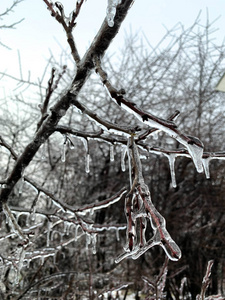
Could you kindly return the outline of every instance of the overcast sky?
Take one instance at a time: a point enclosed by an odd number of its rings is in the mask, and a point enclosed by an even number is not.
[[[19,49],[24,75],[30,70],[33,79],[37,76],[41,76],[42,73],[50,54],[49,49],[57,56],[61,53],[60,47],[67,48],[66,38],[62,28],[55,19],[51,17],[43,0],[25,0],[15,8],[13,13],[1,20],[1,24],[9,24],[22,18],[26,19],[13,30],[0,30],[0,41],[8,45],[12,50],[0,47],[1,72],[6,71],[13,75],[19,75],[18,52]],[[151,43],[155,44],[162,38],[166,31],[165,27],[170,29],[180,21],[186,27],[192,25],[201,10],[201,21],[204,25],[208,14],[210,22],[218,19],[213,26],[219,30],[214,34],[219,43],[223,40],[225,33],[225,4],[223,0],[136,0],[131,8],[129,13],[121,29],[119,34],[110,47],[110,51],[114,52],[123,44],[124,31],[129,32],[131,27],[133,32],[139,31],[141,37],[143,31]],[[83,6],[77,22],[77,26],[74,30],[74,34],[78,49],[82,56],[98,30],[106,14],[107,0],[87,0]],[[63,3],[66,13],[69,14],[75,5],[76,0],[64,0]],[[13,2],[11,0],[0,0],[0,13]]]

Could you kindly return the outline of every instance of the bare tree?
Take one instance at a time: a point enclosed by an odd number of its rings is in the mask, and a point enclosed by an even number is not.
[[[14,10],[14,9],[17,5],[23,1],[24,0],[14,0],[12,4],[2,12],[0,14],[0,23],[1,21],[0,28],[1,30],[6,29],[15,29],[17,25],[23,21],[23,19],[18,20],[20,21],[16,21],[13,23],[9,24],[5,24],[5,22],[3,21],[7,15],[11,14]],[[10,48],[7,45],[0,41],[0,45],[5,47]]]

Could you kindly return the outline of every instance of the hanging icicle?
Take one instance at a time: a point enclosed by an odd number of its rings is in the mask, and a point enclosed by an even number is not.
[[[125,159],[127,152],[127,146],[122,146],[121,149],[121,169],[124,173],[126,169],[125,164]]]
[[[116,9],[118,4],[119,5],[121,2],[121,0],[108,0],[107,13],[107,17],[106,15],[107,22],[109,27],[113,27],[114,25],[114,18],[116,14]]]
[[[211,159],[211,157],[207,157],[207,158],[202,159],[203,166],[205,173],[207,179],[210,179],[210,176],[209,163]]]
[[[62,148],[61,159],[62,162],[65,162],[66,158],[67,143],[67,136],[65,135],[63,144]]]
[[[176,188],[177,186],[176,182],[175,169],[175,160],[177,155],[175,153],[172,153],[168,154],[163,154],[167,156],[169,163],[171,177],[171,181],[173,188]]]
[[[110,144],[110,161],[113,162],[114,160],[114,145],[112,144]]]

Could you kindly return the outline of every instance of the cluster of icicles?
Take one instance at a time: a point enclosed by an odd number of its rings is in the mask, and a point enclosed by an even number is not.
[[[76,214],[72,211],[67,210],[59,203],[51,199],[53,206],[57,207],[58,212],[63,212],[65,216],[64,220],[60,219],[56,214],[54,223],[48,220],[48,224],[46,232],[46,248],[39,250],[29,251],[29,243],[17,249],[13,257],[9,257],[0,263],[0,269],[6,269],[8,265],[16,266],[15,272],[17,275],[15,282],[18,282],[20,271],[23,266],[29,266],[30,261],[37,258],[41,259],[42,264],[46,257],[52,256],[55,259],[58,250],[74,241],[76,241],[82,236],[86,235],[86,249],[91,247],[94,254],[96,251],[97,233],[106,230],[115,230],[117,239],[119,241],[119,231],[127,228],[125,226],[117,227],[109,227],[93,228],[94,225],[83,222],[83,227],[77,220]],[[143,243],[141,246],[136,243],[135,247],[131,251],[127,242],[124,248],[125,252],[116,259],[117,263],[127,257],[131,257],[136,259],[153,246],[159,245],[164,249],[168,257],[172,260],[177,260],[181,257],[180,249],[172,239],[166,229],[166,224],[165,220],[152,204],[149,194],[148,204],[159,222],[158,226],[152,218],[152,217],[146,214],[146,210],[142,208],[132,214],[132,219],[135,225],[137,220],[140,220],[143,228]],[[23,240],[27,233],[34,231],[43,226],[46,221],[46,215],[37,212],[35,206],[31,212],[22,212],[12,211],[10,216],[8,211],[4,210],[8,224],[11,228],[11,233],[5,236],[0,237],[0,241],[14,236],[18,236]],[[193,144],[186,144],[189,153],[164,153],[156,150],[149,150],[149,152],[159,155],[164,155],[168,158],[170,167],[172,186],[176,188],[175,169],[175,159],[179,156],[191,157],[198,172],[202,172],[204,170],[207,178],[210,178],[209,167],[209,162],[213,159],[225,159],[225,157],[212,155],[212,156],[203,157],[203,148]],[[130,185],[132,185],[131,170],[131,164],[129,151],[127,146],[122,145],[121,150],[121,167],[122,171],[126,171],[126,155],[128,158],[129,173],[130,181]],[[66,154],[68,147],[73,150],[74,146],[71,139],[65,136],[62,147],[61,159],[64,163],[66,159]],[[89,165],[90,159],[88,143],[88,138],[78,137],[83,143],[86,155],[85,166],[86,173],[90,173],[90,169]],[[114,201],[103,206],[93,207],[80,212],[81,215],[89,214],[92,215],[95,209],[100,209],[108,206],[120,200],[121,195]],[[27,228],[20,231],[16,225],[21,215],[25,215],[27,220]],[[153,231],[153,236],[150,240],[146,242],[145,237],[146,223],[149,219],[150,225]],[[40,197],[41,193],[33,186],[24,180],[24,174],[23,174],[19,190],[20,194],[25,183],[30,185]],[[51,243],[56,235],[61,237],[59,245],[55,247],[51,247]],[[110,161],[114,161],[114,144],[109,144]],[[60,222],[64,227],[63,233],[54,229]],[[159,232],[161,231],[167,242],[166,244],[162,242],[162,237]],[[43,145],[42,159],[45,157],[44,152],[45,145]],[[132,229],[134,237],[136,228],[132,227]],[[70,238],[64,241],[65,236]],[[177,255],[173,255],[175,252]]]
[[[22,177],[19,192],[23,192],[21,187],[26,184],[35,191],[37,197],[35,201],[37,204],[33,207],[31,211],[18,211],[12,208],[10,209],[6,203],[3,208],[6,218],[6,223],[10,228],[10,233],[0,237],[0,241],[4,241],[9,238],[19,237],[21,242],[12,255],[4,258],[4,261],[0,260],[0,272],[2,276],[4,275],[10,265],[14,278],[14,285],[19,284],[20,272],[23,267],[29,267],[31,260],[40,259],[42,265],[47,257],[53,257],[54,264],[56,261],[56,257],[58,252],[61,248],[79,240],[80,238],[85,237],[86,241],[86,251],[91,250],[93,254],[96,254],[97,248],[97,234],[106,231],[114,231],[116,234],[116,239],[120,241],[120,236],[119,232],[126,229],[126,225],[106,225],[96,226],[89,217],[87,223],[85,220],[85,216],[93,216],[95,210],[100,210],[113,204],[120,200],[122,196],[126,191],[123,190],[118,196],[108,202],[103,203],[97,206],[94,204],[83,208],[79,208],[76,212],[65,207],[59,202],[48,197],[48,199],[52,204],[52,211],[56,211],[50,220],[48,216],[37,207],[42,195],[45,199],[47,196],[43,193],[39,191],[31,184]],[[33,240],[32,236],[36,234],[44,225],[46,229],[44,233],[46,234],[46,247],[39,249],[33,249]],[[22,229],[19,225],[19,219],[21,218],[25,219],[25,227]]]
[[[175,166],[176,158],[181,156],[185,157],[192,158],[194,164],[198,172],[201,173],[204,171],[207,179],[211,178],[210,177],[209,165],[211,160],[219,159],[225,160],[225,156],[221,156],[211,155],[203,157],[203,147],[200,147],[195,144],[190,144],[186,143],[186,148],[187,146],[188,153],[176,151],[163,152],[161,149],[153,148],[148,150],[149,153],[153,153],[157,155],[164,155],[168,159],[171,177],[171,183],[174,188],[178,187],[177,186],[175,172]],[[76,138],[79,138],[82,142],[84,146],[85,152],[85,169],[86,173],[90,173],[90,158],[88,142],[88,138],[85,138],[76,136]],[[65,136],[62,148],[61,162],[65,162],[66,158],[66,153],[68,145],[70,149],[74,149],[74,146],[70,139],[68,139],[68,136]],[[121,147],[121,168],[123,172],[126,170],[125,163],[127,152],[127,148],[124,144]],[[113,162],[115,154],[114,148],[114,144],[109,143],[110,162]],[[44,153],[42,158],[45,158]],[[43,147],[44,149],[44,144]]]

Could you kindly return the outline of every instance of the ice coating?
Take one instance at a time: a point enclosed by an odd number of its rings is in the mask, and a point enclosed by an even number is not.
[[[106,15],[107,22],[109,27],[113,27],[114,25],[114,18],[116,14],[116,13],[117,4],[118,6],[121,2],[121,0],[108,0],[108,3]]]
[[[145,184],[142,172],[142,168],[138,148],[133,138],[131,136],[130,148],[132,151],[132,165],[135,171],[134,179],[132,187],[125,200],[125,212],[127,220],[127,241],[124,248],[125,252],[120,255],[115,261],[117,263],[127,257],[131,257],[132,259],[136,259],[146,252],[149,249],[157,245],[162,247],[170,260],[178,260],[181,256],[181,252],[178,246],[171,237],[166,228],[166,223],[165,219],[157,210],[152,202],[150,192],[147,185]],[[149,221],[154,235],[146,243],[145,232],[147,225],[147,221]],[[171,159],[175,161],[175,156]],[[137,233],[139,230],[139,236]]]
[[[165,120],[160,122],[153,118],[147,115],[146,119],[139,113],[127,105],[123,103],[121,103],[121,107],[131,114],[132,114],[138,119],[151,127],[156,128],[164,132],[174,139],[175,139],[180,143],[186,147],[192,159],[197,171],[200,173],[204,172],[203,171],[202,161],[203,149],[203,144],[197,138],[184,136],[182,133],[177,130],[173,128],[171,128],[171,122]]]

